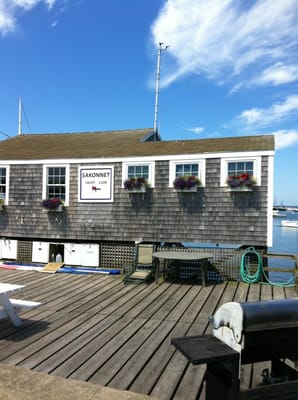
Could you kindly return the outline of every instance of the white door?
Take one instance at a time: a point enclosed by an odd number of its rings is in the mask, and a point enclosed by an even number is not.
[[[32,260],[33,262],[42,263],[48,263],[49,261],[49,243],[45,242],[40,242],[34,241],[32,245]]]
[[[82,247],[82,266],[98,267],[99,265],[99,245],[97,244],[83,244]]]
[[[81,265],[81,261],[82,245],[80,244],[69,243],[65,243],[64,246],[64,263],[67,265],[72,265],[76,266],[77,265]]]
[[[17,256],[17,240],[3,239],[1,240],[2,254],[2,258],[5,259],[12,259],[16,260]]]

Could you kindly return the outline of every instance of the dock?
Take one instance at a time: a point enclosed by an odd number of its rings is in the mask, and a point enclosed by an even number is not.
[[[42,274],[34,271],[15,271],[2,269],[0,273],[0,282],[25,285],[25,289],[17,293],[15,297],[41,302],[42,306],[20,314],[24,325],[15,329],[8,320],[0,321],[0,366],[9,365],[58,377],[96,384],[101,386],[148,395],[161,400],[201,400],[205,399],[203,379],[205,365],[197,366],[189,364],[185,357],[171,345],[171,338],[185,336],[212,333],[208,318],[222,304],[229,301],[252,301],[291,298],[297,298],[295,287],[279,287],[266,284],[250,284],[234,281],[208,284],[204,287],[198,284],[190,284],[163,282],[159,284],[123,284],[121,276],[109,275]],[[243,385],[253,385],[260,379],[261,371],[264,365],[247,365],[243,371]]]

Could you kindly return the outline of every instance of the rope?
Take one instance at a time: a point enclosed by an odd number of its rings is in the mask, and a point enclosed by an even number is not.
[[[247,283],[261,283],[265,284],[269,283],[270,285],[277,286],[295,286],[291,283],[292,281],[292,277],[286,282],[272,282],[266,274],[263,268],[263,263],[261,255],[256,251],[254,247],[248,247],[243,253],[241,258],[240,267],[240,274],[243,281]],[[250,257],[247,258],[248,254],[253,254],[257,257],[258,261],[258,265],[257,269],[253,274],[250,270]],[[262,282],[262,277],[265,277],[266,282]]]

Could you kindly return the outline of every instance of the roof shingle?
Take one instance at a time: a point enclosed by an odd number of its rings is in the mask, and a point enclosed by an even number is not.
[[[274,135],[268,135],[232,137],[213,139],[183,140],[169,141],[151,141],[153,132],[152,128],[150,129],[126,130],[117,131],[81,133],[47,134],[23,134],[0,142],[0,160],[29,160],[99,158],[116,158],[146,156],[153,156],[187,154],[196,154],[222,152],[265,151],[270,151],[274,150]]]

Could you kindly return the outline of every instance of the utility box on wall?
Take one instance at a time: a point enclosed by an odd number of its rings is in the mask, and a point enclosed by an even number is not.
[[[64,246],[64,260],[65,264],[70,265],[76,266],[80,266],[81,264],[81,249],[82,245],[80,244],[70,243],[66,243]]]
[[[45,242],[33,242],[32,245],[32,262],[41,263],[47,263],[49,260],[49,243]]]
[[[99,267],[99,244],[91,244],[63,243],[56,244],[47,242],[33,242],[32,249],[32,261],[38,263],[47,263],[51,261],[52,253],[54,253],[54,262],[56,257],[58,250],[62,257],[62,261],[67,265],[76,266],[80,266]]]
[[[82,247],[82,266],[98,267],[99,265],[99,245],[97,244],[83,244]]]
[[[16,260],[17,256],[17,240],[5,239],[1,239],[1,243],[0,247],[1,253],[1,258],[6,259],[12,259]]]
[[[64,260],[65,264],[81,266],[95,267],[99,267],[99,244],[83,244],[67,243],[64,247]]]

